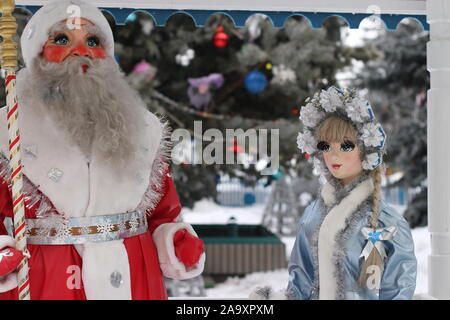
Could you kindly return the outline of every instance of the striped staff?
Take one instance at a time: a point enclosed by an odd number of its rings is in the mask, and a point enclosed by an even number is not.
[[[20,300],[30,300],[28,269],[28,260],[26,256],[27,251],[25,215],[24,204],[24,196],[22,192],[22,169],[20,149],[20,137],[18,125],[18,102],[15,88],[16,84],[16,71],[18,67],[17,58],[17,47],[12,38],[16,34],[17,28],[16,20],[12,15],[15,5],[15,0],[0,0],[0,8],[2,15],[0,19],[0,33],[3,38],[1,45],[2,67],[6,71],[5,86],[6,90],[8,130],[10,138],[9,142],[10,164],[12,171],[11,179],[14,217],[14,231],[17,249],[25,253],[25,255],[18,268],[18,292]]]

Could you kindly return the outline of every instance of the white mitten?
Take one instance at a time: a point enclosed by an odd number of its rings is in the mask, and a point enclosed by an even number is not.
[[[14,239],[14,238],[11,237],[6,235],[0,235],[0,251],[3,249],[7,247],[11,247],[16,248],[16,243]]]

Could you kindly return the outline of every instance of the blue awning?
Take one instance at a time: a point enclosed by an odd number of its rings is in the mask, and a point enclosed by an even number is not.
[[[358,28],[360,23],[363,19],[371,16],[371,14],[355,13],[357,14],[347,13],[342,13],[322,12],[318,13],[310,12],[289,12],[285,11],[281,12],[271,11],[256,11],[228,10],[224,11],[210,10],[184,10],[162,9],[143,9],[121,8],[100,8],[111,14],[114,18],[117,25],[123,25],[128,17],[135,12],[143,12],[149,15],[158,26],[164,26],[172,15],[182,13],[190,16],[193,20],[196,26],[203,26],[211,15],[220,14],[227,15],[234,23],[236,27],[243,27],[247,19],[252,15],[258,13],[266,15],[277,29],[284,26],[286,20],[292,16],[303,16],[308,20],[313,28],[321,28],[323,23],[331,16],[336,16],[340,17],[346,21],[350,28]],[[413,18],[419,22],[424,30],[429,30],[429,25],[426,21],[426,15],[381,14],[380,17],[388,30],[396,29],[397,25],[405,18]],[[28,10],[34,14],[40,7],[38,6],[17,6]]]

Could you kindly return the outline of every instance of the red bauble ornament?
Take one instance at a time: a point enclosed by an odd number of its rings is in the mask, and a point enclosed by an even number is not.
[[[305,159],[309,159],[310,155],[307,153],[305,153],[304,156]]]
[[[299,110],[297,109],[292,109],[292,114],[294,115],[298,115],[299,114]]]
[[[233,145],[228,148],[229,151],[235,153],[242,153],[244,151],[243,147],[238,144],[237,140],[233,140]]]
[[[217,29],[215,35],[214,33],[213,42],[215,47],[219,48],[223,48],[227,46],[229,41],[229,36],[222,30],[224,30],[223,26],[219,26]]]

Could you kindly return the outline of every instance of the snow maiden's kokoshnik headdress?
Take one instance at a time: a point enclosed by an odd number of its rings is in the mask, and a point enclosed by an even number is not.
[[[366,170],[373,170],[379,166],[382,162],[382,157],[385,144],[386,135],[381,126],[375,119],[374,114],[369,102],[357,96],[354,91],[346,90],[341,90],[331,86],[327,91],[323,90],[320,94],[316,93],[313,97],[306,100],[307,104],[300,109],[300,118],[304,127],[304,132],[300,132],[297,139],[298,147],[303,152],[309,154],[317,170],[322,174],[328,172],[317,148],[316,131],[325,120],[332,116],[340,117],[346,119],[353,124],[358,133],[357,139],[362,151],[362,167]]]
[[[391,227],[378,228],[378,217],[381,180],[381,170],[378,168],[382,162],[385,144],[386,135],[380,124],[375,118],[370,103],[358,96],[354,90],[341,90],[331,86],[328,90],[317,93],[311,98],[306,99],[306,105],[300,109],[300,119],[303,123],[304,131],[299,133],[297,140],[299,149],[310,155],[309,160],[313,161],[315,168],[328,180],[333,179],[318,148],[317,131],[328,118],[335,117],[340,118],[352,124],[356,132],[356,142],[359,147],[363,170],[371,173],[371,177],[374,184],[374,190],[372,194],[372,210],[369,221],[371,227],[364,227],[361,231],[367,241],[360,257],[364,257],[364,262],[362,266],[359,281],[361,286],[366,285],[368,275],[367,271],[369,266],[377,265],[383,270],[384,260],[386,256],[383,241],[392,239],[396,232],[395,226]]]

